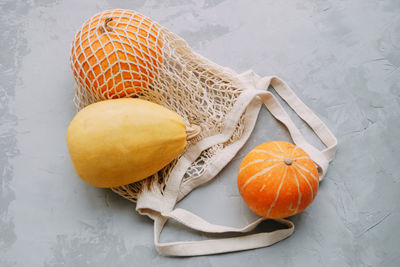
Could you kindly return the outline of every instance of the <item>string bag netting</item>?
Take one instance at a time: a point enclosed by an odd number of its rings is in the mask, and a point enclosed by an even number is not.
[[[72,45],[71,65],[75,78],[75,93],[74,102],[78,110],[90,104],[107,99],[127,97],[138,97],[165,106],[182,116],[189,130],[198,135],[189,141],[185,150],[180,156],[157,173],[141,181],[111,189],[116,193],[129,200],[136,203],[136,210],[143,215],[147,215],[154,220],[154,240],[157,251],[164,255],[185,256],[214,254],[257,248],[271,245],[291,235],[294,229],[293,223],[284,219],[277,220],[287,228],[254,234],[248,233],[266,218],[260,218],[245,227],[237,228],[212,224],[186,210],[174,208],[175,204],[196,187],[214,178],[220,170],[228,164],[249,137],[254,127],[261,105],[265,105],[272,115],[287,127],[295,144],[307,152],[317,165],[322,179],[335,153],[337,140],[326,126],[293,92],[282,80],[275,76],[261,77],[250,70],[240,75],[228,68],[221,67],[193,51],[184,40],[167,29],[141,14],[131,10],[109,10],[100,13],[87,20],[79,30]],[[207,233],[243,233],[243,236],[199,241],[160,243],[159,238],[164,225],[171,218],[192,229]],[[308,143],[274,96],[267,89],[271,85],[275,90],[302,119],[311,127],[327,148],[321,151]]]

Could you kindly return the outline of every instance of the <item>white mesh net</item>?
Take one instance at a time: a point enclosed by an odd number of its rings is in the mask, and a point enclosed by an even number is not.
[[[74,101],[79,110],[92,103],[112,98],[129,97],[137,97],[160,104],[176,112],[183,117],[187,125],[195,124],[201,126],[201,133],[189,142],[187,148],[207,137],[221,133],[225,117],[244,88],[234,71],[221,67],[192,51],[185,41],[165,28],[133,10],[110,10],[98,14],[86,21],[78,32],[72,45],[71,66],[75,76],[76,90]],[[216,145],[202,152],[199,158],[193,162],[183,178],[182,183],[201,177],[217,153],[240,137],[243,132],[243,118],[238,124],[234,133],[228,142]],[[143,188],[157,186],[162,192],[170,173],[178,160],[175,160],[156,174],[144,180],[129,185],[113,188],[115,192],[132,201],[136,201]]]

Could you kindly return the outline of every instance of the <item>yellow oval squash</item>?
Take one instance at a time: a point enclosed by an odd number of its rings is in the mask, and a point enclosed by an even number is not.
[[[82,110],[74,117],[67,130],[67,143],[70,155],[75,169],[80,178],[91,185],[99,187],[114,187],[133,183],[154,174],[180,155],[186,146],[186,127],[182,118],[176,113],[160,105],[140,99],[125,98],[119,99],[102,101],[88,106]]]

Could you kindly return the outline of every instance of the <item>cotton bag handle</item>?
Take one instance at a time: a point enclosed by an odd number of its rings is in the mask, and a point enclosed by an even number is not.
[[[260,97],[273,116],[280,121],[287,127],[294,142],[298,146],[308,153],[313,161],[320,167],[319,174],[320,181],[323,179],[328,167],[329,162],[332,161],[335,155],[337,146],[337,139],[325,124],[303,103],[283,80],[275,76],[263,77],[259,82],[267,88],[271,85],[279,95],[292,109],[295,113],[307,123],[319,138],[327,147],[327,148],[321,151],[309,144],[290,118],[287,113],[271,93],[271,95],[260,95]]]
[[[206,240],[200,241],[189,241],[162,243],[158,242],[162,230],[168,219],[173,219],[190,228],[201,232],[218,234],[221,233],[248,233],[267,218],[260,218],[246,226],[242,228],[236,228],[212,224],[207,222],[196,215],[183,209],[176,209],[159,213],[152,211],[144,212],[155,220],[154,227],[154,240],[156,248],[160,254],[174,256],[190,256],[214,254],[251,249],[269,246],[286,238],[292,234],[294,230],[294,226],[292,222],[282,219],[277,221],[286,225],[288,228],[273,231],[228,238]],[[242,114],[245,106],[249,104],[254,97],[258,96],[275,118],[279,120],[287,127],[294,142],[308,153],[313,160],[320,168],[320,181],[326,172],[329,163],[333,158],[336,150],[337,140],[327,127],[295,94],[282,80],[277,77],[273,76],[263,78],[259,80],[257,88],[268,88],[271,84],[276,91],[288,104],[313,130],[316,134],[327,147],[324,151],[320,151],[306,141],[304,137],[272,93],[264,90],[250,90],[238,99],[231,113],[238,115]],[[226,119],[230,124],[240,117],[232,115],[233,116]],[[209,142],[209,146],[214,142]]]
[[[243,228],[237,228],[212,224],[206,221],[190,212],[183,209],[176,209],[168,214],[163,214],[155,218],[154,227],[154,238],[155,246],[158,252],[163,255],[174,256],[193,256],[217,254],[228,252],[238,251],[251,249],[269,246],[290,236],[294,230],[294,224],[287,220],[281,219],[276,221],[287,226],[287,229],[282,229],[271,232],[266,232],[235,237],[197,241],[187,241],[160,243],[159,238],[162,230],[167,220],[171,218],[192,229],[206,233],[222,234],[223,233],[247,233],[253,230],[263,221],[268,218],[260,218]]]

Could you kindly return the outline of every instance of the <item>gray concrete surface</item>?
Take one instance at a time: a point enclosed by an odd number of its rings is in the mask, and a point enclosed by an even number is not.
[[[350,1],[316,0],[274,1],[174,0],[166,1],[56,0],[24,1],[0,0],[0,266],[400,266],[400,175],[398,169],[400,162],[400,0],[358,0]],[[332,164],[315,201],[306,211],[292,218],[297,227],[293,236],[271,247],[222,255],[186,258],[169,258],[158,255],[153,246],[152,221],[135,213],[135,205],[109,191],[90,187],[78,179],[70,162],[65,141],[66,128],[75,112],[72,102],[73,92],[73,79],[68,63],[70,44],[77,29],[86,19],[99,11],[111,8],[129,8],[142,12],[184,37],[196,51],[220,64],[241,72],[251,68],[261,75],[278,75],[287,80],[298,94],[329,126],[339,139],[340,144],[336,159]],[[254,216],[243,203],[236,188],[236,171],[242,157],[256,144],[277,139],[290,140],[286,132],[263,108],[256,129],[249,142],[232,163],[212,182],[195,191],[178,204],[215,223],[242,226]],[[198,239],[205,237],[171,224],[162,236],[163,241]],[[306,127],[302,126],[309,139],[316,141]]]

